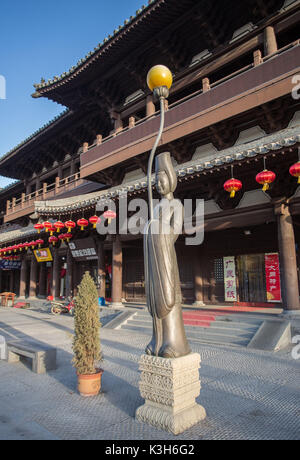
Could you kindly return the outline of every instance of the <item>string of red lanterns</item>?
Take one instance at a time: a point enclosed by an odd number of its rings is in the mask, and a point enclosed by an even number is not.
[[[268,170],[266,167],[266,158],[264,158],[264,170],[257,174],[255,179],[258,184],[263,185],[262,189],[265,193],[268,189],[269,191],[270,186],[276,179],[276,174],[272,171]],[[232,178],[226,181],[223,186],[226,191],[230,193],[230,198],[234,198],[236,193],[242,188],[242,182],[239,180],[234,178],[232,174]],[[300,147],[299,150],[299,161],[291,166],[289,170],[290,175],[298,179],[298,184],[300,184]],[[233,165],[232,167],[232,172],[233,174]]]
[[[78,226],[82,232],[90,223],[95,230],[97,224],[101,222],[101,218],[95,215],[88,219],[82,218],[75,223],[74,221],[70,220],[64,223],[59,220],[57,222],[53,223],[46,221],[42,223],[40,222],[34,225],[35,230],[39,233],[44,229],[45,231],[50,233],[49,243],[54,245],[59,241],[69,241],[73,236],[71,232]],[[264,169],[256,175],[255,179],[257,183],[263,186],[262,189],[265,193],[270,187],[270,186],[276,179],[276,175],[274,172],[267,169],[265,163],[265,157],[264,159]],[[24,249],[27,250],[30,248],[34,249],[38,245],[40,247],[44,244],[44,240],[38,240],[36,241],[26,242],[0,249],[0,256],[3,257],[3,255],[8,254],[20,252]],[[232,177],[223,184],[224,190],[230,193],[230,198],[234,198],[237,192],[241,190],[243,186],[242,182],[240,180],[233,177],[233,166],[232,168]],[[298,184],[300,184],[300,148],[299,151],[299,161],[292,165],[289,170],[290,175],[298,179]],[[108,210],[103,213],[103,218],[108,220],[109,225],[112,219],[116,219],[117,215],[114,211]],[[68,233],[61,233],[58,237],[54,236],[55,232],[60,233],[63,228],[67,229]]]

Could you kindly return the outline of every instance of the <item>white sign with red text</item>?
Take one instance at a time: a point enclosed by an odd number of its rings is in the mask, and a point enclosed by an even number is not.
[[[225,257],[223,258],[224,270],[224,279],[225,297],[225,301],[228,302],[232,302],[237,301],[237,295],[236,276],[235,257],[233,256],[231,257]]]

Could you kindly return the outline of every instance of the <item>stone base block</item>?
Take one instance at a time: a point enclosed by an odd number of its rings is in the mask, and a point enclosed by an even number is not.
[[[141,378],[139,386],[142,398],[145,398],[145,404],[137,409],[136,414],[136,419],[141,422],[147,423],[155,427],[172,433],[176,435],[183,432],[206,418],[206,410],[195,402],[200,393],[200,381],[199,377],[200,359],[200,354],[193,353],[184,357],[175,359],[168,359],[144,355],[141,357],[140,364]]]

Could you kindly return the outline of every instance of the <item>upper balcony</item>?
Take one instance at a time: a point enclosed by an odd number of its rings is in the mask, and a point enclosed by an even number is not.
[[[165,125],[161,145],[166,145],[174,140],[188,136],[207,127],[250,110],[291,93],[295,84],[292,80],[294,76],[300,73],[300,39],[263,58],[259,49],[253,53],[253,62],[239,70],[211,84],[208,78],[202,79],[202,88],[186,97],[172,104],[167,107]],[[160,117],[158,111],[151,115],[136,122],[132,116],[129,121],[129,126],[123,129],[117,129],[115,133],[104,139],[99,135],[95,144],[89,146],[85,144],[81,158],[80,177],[88,179],[97,180],[97,173],[118,164],[151,150],[159,128]]]
[[[13,197],[11,201],[7,201],[6,209],[6,213],[4,217],[4,223],[10,222],[33,213],[35,209],[34,204],[37,201],[41,201],[50,200],[69,192],[88,182],[80,178],[80,174],[77,173],[73,175],[63,179],[56,178],[55,183],[50,184],[44,183],[42,188],[28,195],[23,193],[21,198],[17,199]]]

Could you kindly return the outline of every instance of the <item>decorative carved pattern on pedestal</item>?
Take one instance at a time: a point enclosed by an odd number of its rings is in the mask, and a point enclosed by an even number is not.
[[[145,398],[145,404],[137,409],[136,414],[136,418],[141,422],[147,423],[159,428],[177,435],[199,422],[205,419],[206,415],[205,409],[196,403],[195,399],[199,396],[201,387],[199,376],[200,358],[199,354],[193,353],[181,358],[173,359],[168,359],[146,355],[142,356],[140,362],[141,379],[139,386],[142,398]]]

